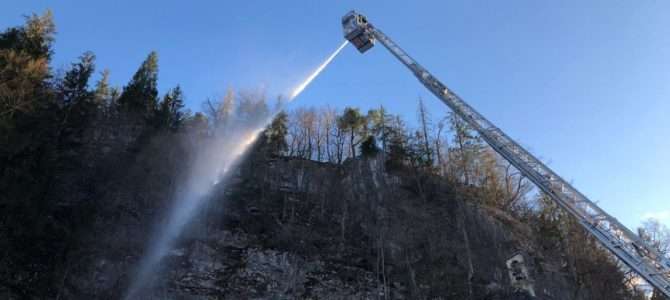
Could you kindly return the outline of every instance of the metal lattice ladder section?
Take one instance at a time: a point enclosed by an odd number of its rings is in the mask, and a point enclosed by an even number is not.
[[[670,260],[659,253],[627,228],[616,219],[608,214],[534,156],[528,152],[500,129],[496,127],[420,65],[382,32],[367,22],[366,27],[367,33],[373,36],[379,41],[398,59],[411,70],[421,83],[480,134],[479,135],[498,153],[507,160],[563,209],[577,219],[579,223],[607,249],[659,291],[670,297]]]

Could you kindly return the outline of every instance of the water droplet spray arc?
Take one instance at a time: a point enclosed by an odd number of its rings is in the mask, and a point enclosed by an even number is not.
[[[221,138],[215,138],[203,148],[199,149],[190,171],[189,176],[180,186],[175,195],[175,202],[169,213],[166,221],[155,234],[138,266],[132,283],[126,293],[125,299],[140,299],[154,280],[155,274],[161,262],[174,247],[182,231],[199,212],[203,206],[211,197],[211,193],[215,186],[226,183],[225,180],[238,165],[263,130],[272,120],[277,112],[251,125],[234,125],[233,133]],[[293,101],[332,61],[349,42],[345,41],[304,80],[291,91],[288,101]]]

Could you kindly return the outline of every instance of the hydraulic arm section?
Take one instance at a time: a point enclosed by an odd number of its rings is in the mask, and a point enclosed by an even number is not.
[[[367,21],[366,17],[352,10],[342,18],[342,23],[345,37],[362,53],[371,48],[376,40],[384,46],[399,60],[413,72],[420,82],[464,120],[498,153],[507,160],[555,202],[559,206],[571,215],[607,249],[659,291],[670,297],[670,261],[623,225],[616,219],[608,214],[548,167],[485,118],[431,74],[382,32]]]

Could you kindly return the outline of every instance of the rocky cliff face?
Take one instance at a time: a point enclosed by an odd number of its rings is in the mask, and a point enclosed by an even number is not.
[[[362,159],[348,162],[340,166],[288,158],[270,158],[257,153],[248,160],[226,186],[219,187],[202,213],[184,234],[184,238],[164,262],[154,286],[141,298],[172,299],[529,299],[533,293],[540,299],[577,299],[575,279],[555,249],[545,249],[532,229],[502,212],[475,206],[471,188],[402,170],[386,171],[380,158]],[[118,299],[123,296],[151,231],[150,224],[160,219],[159,207],[147,209],[140,215],[122,210],[120,205],[115,217],[99,219],[81,252],[70,255],[67,273],[58,292],[60,298],[82,298]],[[117,197],[130,197],[119,190]],[[522,262],[509,261],[516,255]]]

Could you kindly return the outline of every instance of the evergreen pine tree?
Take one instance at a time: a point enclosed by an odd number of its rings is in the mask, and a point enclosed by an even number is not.
[[[80,104],[93,100],[93,93],[88,90],[88,82],[95,69],[94,62],[96,57],[90,52],[85,52],[80,58],[78,62],[73,64],[70,70],[66,73],[62,82],[59,88],[62,95],[62,100],[65,106]]]
[[[156,109],[158,98],[157,82],[158,70],[158,57],[156,52],[152,51],[147,57],[133,76],[130,82],[124,88],[118,102],[122,109],[129,112],[137,114],[146,118],[152,117]]]
[[[96,83],[94,93],[94,100],[95,104],[99,107],[108,107],[110,103],[111,89],[109,85],[109,78],[110,72],[107,68],[100,73],[101,77]]]
[[[396,116],[395,120],[393,120],[393,126],[389,127],[388,136],[388,154],[386,162],[387,169],[399,169],[403,167],[409,155],[407,136],[404,125],[400,117]]]
[[[157,127],[162,129],[177,130],[182,125],[184,112],[183,114],[182,110],[184,106],[183,94],[179,85],[169,91],[163,98],[156,112],[156,123]]]
[[[371,157],[379,153],[380,149],[378,148],[376,139],[374,135],[368,135],[361,144],[360,147],[361,154],[365,157]]]
[[[271,123],[265,132],[266,141],[269,153],[275,155],[279,155],[287,150],[288,146],[286,141],[286,137],[288,132],[288,116],[285,112],[281,111],[274,117]]]

